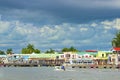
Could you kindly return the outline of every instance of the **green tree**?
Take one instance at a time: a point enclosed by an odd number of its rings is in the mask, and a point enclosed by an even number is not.
[[[68,52],[70,50],[68,48],[64,48],[63,47],[62,52]]]
[[[40,53],[40,50],[39,49],[35,49],[34,52],[38,54]]]
[[[28,44],[26,48],[23,48],[21,52],[23,53],[21,54],[30,54],[34,52],[35,53],[40,53],[40,50],[39,49],[35,49],[34,46],[35,45],[29,44]]]
[[[0,51],[0,55],[5,55],[5,52],[1,50]]]
[[[72,45],[70,48],[64,48],[63,47],[62,52],[77,52],[79,50],[75,49]]]
[[[35,49],[34,50],[34,45],[30,44],[28,44],[27,49],[28,49],[28,53],[33,53]]]
[[[54,51],[51,47],[49,51],[48,49],[45,53],[50,53],[54,54],[55,53],[55,49]]]
[[[120,47],[120,30],[117,34],[116,32],[116,36],[117,37],[113,38],[112,42],[112,46],[115,47]]]
[[[51,47],[50,49],[50,53],[55,53],[55,49],[54,51]]]
[[[13,52],[12,48],[8,48],[10,49],[7,49],[6,53],[8,54],[12,54],[13,53],[12,50]]]
[[[69,49],[69,51],[73,52],[77,52],[79,50],[75,49],[72,45]]]
[[[30,53],[29,50],[30,49],[24,48],[23,48],[21,52],[24,54]]]
[[[48,49],[45,53],[49,53]]]

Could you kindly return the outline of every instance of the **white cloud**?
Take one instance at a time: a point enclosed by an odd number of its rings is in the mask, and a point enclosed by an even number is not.
[[[10,25],[10,22],[4,21],[0,21],[0,33],[4,33],[5,32],[9,29]]]
[[[114,35],[111,31],[113,31],[113,29],[118,30],[120,29],[120,19],[115,19],[111,21],[108,20],[100,22],[96,22],[85,24],[75,24],[73,25],[69,23],[65,23],[58,25],[51,25],[35,26],[32,24],[25,23],[17,21],[0,21],[0,39],[0,43],[1,47],[11,47],[15,48],[17,47],[20,49],[29,43],[33,44],[39,48],[57,48],[65,46],[69,46],[73,45],[78,47],[87,46],[85,47],[91,46],[95,48],[95,47],[100,45],[101,46],[108,46],[106,45],[107,43],[110,47],[110,43]]]
[[[105,25],[110,26],[113,24],[111,21],[106,20],[106,21],[101,22],[101,24]]]
[[[112,21],[107,21],[109,20],[103,21],[101,23],[105,29],[109,29],[116,28],[118,30],[120,30],[120,19],[118,18]]]
[[[120,18],[117,19],[113,21],[115,22],[114,27],[119,30],[120,30]]]
[[[92,23],[91,26],[93,27],[97,27],[97,24],[96,23]]]
[[[84,32],[82,31],[87,31],[89,29],[87,28],[80,28],[80,31]]]

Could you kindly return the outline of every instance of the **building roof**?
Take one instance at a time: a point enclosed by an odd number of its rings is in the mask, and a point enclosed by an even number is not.
[[[0,57],[8,57],[5,55],[0,55]]]
[[[77,54],[82,55],[87,54],[92,55],[96,55],[98,53],[96,52],[77,52]]]
[[[120,47],[117,47],[113,48],[112,52],[113,51],[120,51]]]
[[[32,54],[32,56],[31,54],[29,58],[57,58],[55,57],[61,55],[59,54]]]
[[[97,52],[97,50],[86,50],[86,52]]]

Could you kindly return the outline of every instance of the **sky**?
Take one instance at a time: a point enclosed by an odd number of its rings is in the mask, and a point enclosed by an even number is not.
[[[72,46],[79,50],[110,50],[112,47],[111,42],[112,40],[115,36],[116,32],[120,30],[120,0],[0,0],[0,50],[7,50],[8,48],[12,48],[15,53],[20,53],[22,48],[26,47],[29,44],[33,44],[35,48],[40,49],[42,52],[51,48],[55,50],[60,50],[65,47],[69,48],[70,47]]]

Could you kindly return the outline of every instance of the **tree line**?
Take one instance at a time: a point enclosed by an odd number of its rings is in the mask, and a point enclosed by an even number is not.
[[[22,48],[21,53],[24,54],[30,54],[34,53],[39,54],[41,53],[41,50],[35,48],[33,44],[29,44],[24,48]],[[60,51],[63,52],[77,52],[79,50],[75,49],[73,46],[69,48],[64,48]],[[0,54],[2,55],[7,54],[14,54],[12,48],[8,49],[5,51],[7,52],[0,50]],[[53,54],[56,52],[54,49],[50,48],[50,49],[45,51],[46,54],[50,53]]]
[[[120,31],[116,33],[115,38],[113,38],[112,42],[112,46],[115,47],[120,47]]]
[[[10,48],[5,51],[0,50],[0,54],[2,55],[7,54],[13,54],[13,52],[12,48]]]

